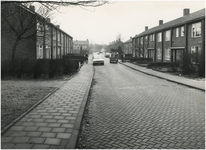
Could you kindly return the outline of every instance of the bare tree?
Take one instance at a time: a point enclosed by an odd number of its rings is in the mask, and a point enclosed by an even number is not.
[[[120,32],[116,37],[116,40],[121,41],[125,40],[124,39],[121,34]]]
[[[38,20],[34,19],[38,15],[42,16],[46,18],[52,15],[52,11],[57,10],[62,6],[73,6],[92,7],[96,7],[101,6],[108,3],[108,1],[101,1],[95,0],[93,1],[32,1],[34,2],[28,1],[1,1],[1,13],[2,11],[1,18],[2,28],[4,31],[4,25],[8,27],[9,27],[8,32],[13,32],[15,36],[13,37],[14,39],[13,40],[15,41],[11,51],[12,51],[11,58],[12,69],[13,69],[16,49],[20,41],[24,39],[28,39],[35,36],[37,32],[36,33],[36,28],[33,33],[30,31],[34,28],[39,24]],[[34,12],[28,9],[28,7],[33,4],[38,5],[38,9]],[[29,11],[30,13],[27,12]]]

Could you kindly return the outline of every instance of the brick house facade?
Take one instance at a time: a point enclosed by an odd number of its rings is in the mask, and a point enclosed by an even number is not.
[[[20,27],[20,23],[17,19],[21,16],[17,13],[12,16],[8,16],[8,15],[13,13],[16,11],[20,11],[24,13],[24,19],[23,26],[25,26],[29,23],[31,24],[29,29],[23,36],[25,37],[30,36],[29,38],[18,41],[18,44],[16,48],[15,55],[15,59],[22,59],[26,58],[31,60],[35,60],[36,58],[36,38],[35,34],[36,30],[36,23],[35,18],[32,13],[28,11],[24,11],[23,8],[20,7],[16,5],[13,5],[9,4],[9,6],[5,4],[1,6],[2,11],[1,28],[1,62],[7,61],[11,61],[12,57],[12,50],[15,44],[16,38],[17,40],[17,35],[13,32],[22,32],[17,28]],[[5,16],[10,22],[12,28],[10,27],[4,19]],[[30,19],[31,18],[35,20],[30,21],[26,21]]]
[[[198,59],[200,55],[204,55],[205,49],[205,9],[200,10],[189,15],[189,9],[184,9],[183,13],[183,17],[179,18],[163,24],[163,20],[159,20],[159,26],[149,29],[146,27],[144,32],[140,33],[140,34],[133,37],[133,56],[137,57],[152,58],[154,62],[177,62],[182,64],[184,60],[189,59],[189,62],[193,64],[198,64]]]
[[[124,47],[123,45],[123,51],[125,55],[129,55],[127,54],[131,55],[132,53],[132,36],[130,39],[123,43]]]
[[[72,46],[73,48],[73,39],[70,35],[63,31],[57,26],[51,23],[50,19],[42,17],[42,16],[35,12],[35,7],[31,6],[28,8],[19,4],[10,3],[8,4],[4,4],[1,6],[2,12],[2,16],[6,16],[4,17],[8,19],[1,19],[1,62],[7,61],[11,60],[12,50],[14,45],[17,38],[16,32],[25,32],[19,41],[15,53],[15,60],[22,59],[28,59],[35,63],[36,59],[53,59],[62,58],[62,56],[69,53],[73,53]],[[23,28],[29,28],[24,31]],[[20,11],[22,13],[17,13]],[[11,25],[10,27],[8,23]]]
[[[77,54],[85,54],[86,52],[89,53],[89,40],[87,39],[86,41],[82,41],[78,40],[73,41],[73,52]]]

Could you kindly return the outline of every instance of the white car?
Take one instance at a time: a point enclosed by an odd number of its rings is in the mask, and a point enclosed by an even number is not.
[[[97,64],[101,64],[104,65],[104,58],[100,55],[94,55],[93,58],[93,65]]]

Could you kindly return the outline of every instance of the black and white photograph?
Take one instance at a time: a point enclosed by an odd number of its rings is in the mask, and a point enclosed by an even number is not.
[[[52,0],[48,1],[44,0],[37,1],[25,0],[12,1],[8,0],[1,0],[1,149],[205,149],[205,0],[178,0],[174,1],[162,0],[158,1],[154,0],[147,1],[133,0]]]

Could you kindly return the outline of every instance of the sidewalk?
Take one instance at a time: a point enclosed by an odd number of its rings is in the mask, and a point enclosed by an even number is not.
[[[156,71],[151,69],[147,69],[146,67],[142,67],[131,63],[125,62],[126,63],[119,62],[119,63],[135,70],[139,71],[148,75],[150,75],[160,78],[165,79],[171,82],[174,82],[178,84],[184,85],[189,87],[198,89],[204,91],[205,91],[205,81],[199,81],[191,79],[189,79],[182,77],[177,76],[169,74]]]
[[[4,149],[59,149],[57,148],[63,149],[67,148],[74,149],[77,140],[83,114],[92,81],[94,72],[92,64],[88,62],[88,64],[83,65],[79,72],[76,73],[76,74],[54,93],[49,96],[41,103],[31,111],[21,118],[12,126],[5,132],[1,136],[1,148]]]

